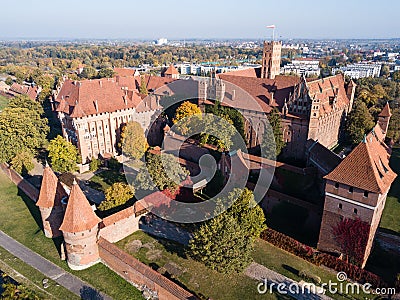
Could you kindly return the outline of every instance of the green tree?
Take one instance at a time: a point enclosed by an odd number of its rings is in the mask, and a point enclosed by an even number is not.
[[[195,116],[201,116],[201,112],[202,113],[200,109],[197,105],[192,103],[188,101],[184,101],[177,109],[172,123],[177,124],[178,129],[180,130],[182,134],[186,134],[190,129],[189,126],[196,124],[194,123],[195,119],[190,117]]]
[[[51,140],[48,147],[49,153],[49,157],[51,160],[51,164],[54,171],[59,172],[72,172],[77,170],[77,162],[79,158],[77,148],[73,144],[66,140],[61,136],[57,136],[55,139]]]
[[[94,158],[90,161],[89,166],[89,170],[93,172],[93,171],[97,171],[101,165],[101,160],[99,159]]]
[[[24,107],[18,108],[6,107],[0,115],[0,150],[0,162],[8,162],[19,153],[24,151],[28,151],[32,153],[36,153],[37,149],[44,147],[47,144],[46,137],[49,131],[49,128],[47,124],[47,120],[41,117],[41,115],[37,112]]]
[[[96,69],[90,66],[85,66],[81,74],[80,75],[81,78],[88,79],[92,79],[97,77],[97,73]]]
[[[285,146],[285,143],[283,137],[283,132],[281,122],[281,117],[277,108],[274,108],[268,116],[268,120],[271,127],[269,128],[265,128],[263,139],[261,143],[263,152],[265,152],[261,155],[269,159],[273,159],[275,160]]]
[[[5,81],[6,84],[10,86],[14,83],[11,77],[7,77]]]
[[[251,261],[251,255],[255,238],[259,237],[260,233],[266,229],[264,213],[260,207],[256,205],[252,192],[246,189],[244,190],[236,189],[225,198],[219,199],[220,204],[217,208],[216,213],[222,210],[222,203],[231,203],[237,199],[228,210],[205,222],[195,232],[189,243],[188,255],[201,262],[212,269],[216,270],[223,273],[233,273],[242,271]]]
[[[400,71],[395,71],[392,76],[392,80],[397,81],[395,82],[400,82]],[[7,81],[6,82],[7,84]]]
[[[19,173],[25,175],[34,168],[34,165],[32,161],[33,159],[33,155],[31,152],[27,151],[23,151],[18,153],[17,153],[15,157],[11,159],[11,165],[14,170]]]
[[[44,100],[51,96],[53,88],[54,88],[55,80],[51,75],[45,74],[46,75],[42,75],[36,78],[35,83],[43,89],[39,95],[39,100],[43,101]]]
[[[44,115],[44,110],[41,104],[38,102],[29,98],[28,96],[24,95],[18,95],[18,96],[11,98],[8,105],[9,108],[26,108],[33,112],[34,112],[42,116]]]
[[[103,68],[101,69],[100,69],[97,75],[98,78],[110,78],[114,77],[115,73],[113,69],[111,68]]]
[[[396,142],[399,142],[400,134],[400,109],[395,109],[392,111],[392,115],[390,120],[389,125],[387,136],[387,137],[392,139]]]
[[[366,105],[363,101],[356,100],[353,107],[352,111],[349,113],[348,118],[346,124],[346,131],[347,141],[352,144],[356,144],[360,143],[363,139],[364,135],[365,134],[372,129],[374,125],[374,121]]]
[[[116,182],[118,183],[115,183],[105,191],[105,199],[98,207],[98,209],[102,211],[110,209],[124,204],[134,196],[134,188],[126,184],[121,182]]]
[[[387,64],[383,65],[381,69],[381,73],[380,75],[384,77],[388,77],[390,74],[390,69],[389,65],[385,65]]]
[[[142,127],[137,121],[133,121],[128,123],[123,127],[121,135],[121,141],[119,145],[121,148],[124,154],[135,159],[139,159],[142,158],[148,147],[148,144]]]
[[[135,188],[143,190],[153,190],[156,188],[163,190],[167,189],[171,191],[175,191],[179,183],[186,179],[189,173],[185,168],[180,166],[175,156],[171,154],[162,154],[154,154],[150,152],[147,152],[146,157],[146,164],[142,166],[137,175],[135,179]]]

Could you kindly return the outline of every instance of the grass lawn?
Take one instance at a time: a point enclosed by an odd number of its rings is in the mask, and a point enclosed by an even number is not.
[[[43,299],[81,299],[79,297],[63,287],[58,285],[57,283],[49,279],[49,287],[45,289],[43,288],[42,281],[45,277],[44,275],[32,267],[28,265],[21,260],[15,257],[7,251],[0,247],[0,268],[1,270],[19,283],[32,290],[40,297]]]
[[[280,295],[258,295],[256,288],[257,282],[242,274],[230,275],[225,275],[209,269],[202,264],[198,262],[186,257],[180,245],[161,239],[155,238],[141,231],[139,231],[117,243],[119,247],[153,268],[168,271],[168,267],[163,267],[168,263],[173,263],[179,266],[181,272],[170,275],[168,272],[164,275],[169,277],[187,289],[206,299],[209,297],[213,299],[285,299]],[[323,282],[330,280],[336,282],[336,273],[316,266],[304,260],[275,247],[268,243],[262,240],[258,240],[255,245],[255,249],[253,255],[254,260],[259,263],[288,277],[297,281],[301,280],[296,271],[306,270],[316,275],[320,276]],[[130,244],[135,240],[140,240],[145,246],[136,252]],[[329,295],[336,299],[348,299],[350,298],[337,295]],[[369,299],[364,298],[366,295],[355,296],[355,299]]]
[[[104,192],[108,188],[114,183],[118,182],[122,182],[126,183],[126,179],[125,175],[115,170],[105,170],[101,172],[92,177],[89,182],[90,187]]]
[[[163,274],[193,293],[194,293],[202,299],[208,299],[208,297],[219,300],[244,299],[289,299],[279,295],[271,294],[259,295],[257,291],[257,281],[253,280],[242,274],[229,275],[221,274],[215,271],[209,269],[202,264],[198,262],[186,257],[180,245],[161,239],[154,238],[141,231],[138,231],[116,244],[121,248],[137,258],[141,261],[155,269],[163,267],[168,263],[175,263],[181,270],[173,275],[166,273]],[[149,249],[143,247],[137,252],[132,251],[129,245],[134,240],[141,240]]]
[[[381,222],[380,227],[385,231],[389,233],[400,235],[400,218],[399,220],[400,212],[400,148],[394,148],[391,156],[390,165],[394,172],[396,172],[398,175],[389,192],[383,213]]]
[[[60,260],[57,248],[60,244],[60,240],[52,240],[47,238],[43,235],[40,213],[38,209],[32,201],[25,195],[0,171],[0,216],[0,229],[23,244],[39,254],[73,274],[79,277],[92,285],[99,290],[109,295],[114,299],[142,299],[141,293],[135,288],[115,273],[102,264],[98,264],[88,269],[81,271],[73,271],[69,269],[66,263]]]
[[[5,97],[0,95],[0,111],[4,109],[8,104],[9,103],[9,99]]]

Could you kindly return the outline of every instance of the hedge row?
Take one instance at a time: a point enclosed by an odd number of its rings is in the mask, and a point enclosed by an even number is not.
[[[339,258],[326,253],[319,252],[315,249],[309,246],[305,245],[294,239],[272,229],[269,228],[261,234],[261,238],[277,247],[282,249],[304,259],[305,260],[318,266],[323,265],[338,272],[345,272],[349,278],[360,283],[369,283],[374,287],[387,287],[387,284],[378,276],[355,265],[346,262]]]

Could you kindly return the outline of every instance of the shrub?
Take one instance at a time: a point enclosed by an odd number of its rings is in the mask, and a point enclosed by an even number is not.
[[[338,272],[344,272],[347,274],[348,278],[361,283],[369,283],[374,287],[388,287],[385,281],[377,275],[363,269],[355,265],[349,263],[329,254],[319,252],[311,247],[308,246],[301,243],[296,240],[281,233],[268,228],[261,234],[261,238],[277,247],[302,258],[318,266],[323,265]]]
[[[14,170],[19,173],[23,175],[26,175],[29,171],[33,170],[34,166],[33,161],[32,163],[33,158],[33,154],[31,152],[27,151],[24,151],[17,153],[13,159],[11,161],[11,165]]]
[[[93,158],[91,162],[89,164],[89,170],[92,171],[97,171],[101,165],[101,160]]]

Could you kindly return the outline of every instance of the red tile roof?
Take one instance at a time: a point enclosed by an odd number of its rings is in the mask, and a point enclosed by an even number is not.
[[[220,74],[217,75],[218,78],[221,75],[226,75],[239,76],[257,78],[257,77],[260,78],[261,76],[261,68],[246,68],[248,69],[235,70]]]
[[[49,166],[46,166],[43,173],[43,177],[41,185],[39,197],[36,205],[43,208],[50,208],[56,206],[61,206],[61,202],[62,198],[67,196],[67,194],[59,181],[57,177]]]
[[[11,87],[10,86],[10,91],[21,95],[27,95],[30,99],[35,100],[36,100],[38,93],[38,87],[36,86],[33,87],[28,85],[21,85],[17,83],[13,83]]]
[[[368,191],[383,194],[387,192],[397,175],[391,169],[389,165],[389,156],[387,147],[379,137],[377,133],[378,126],[375,129],[365,137],[364,141],[357,145],[349,155],[330,173],[323,178],[325,178],[332,181],[342,183],[354,187]]]
[[[56,100],[59,104],[57,110],[71,115],[71,117],[83,117],[88,115],[92,115],[100,113],[111,112],[124,109],[137,107],[142,100],[137,92],[128,90],[126,86],[122,86],[113,79],[99,79],[97,80],[89,80],[79,81],[66,80],[61,89]]]
[[[387,102],[386,104],[382,110],[379,115],[381,117],[390,117],[392,116],[389,104]]]
[[[342,74],[338,74],[327,78],[314,80],[307,82],[307,84],[309,91],[309,96],[313,99],[320,99],[320,116],[331,112],[333,108],[330,103],[336,96],[336,107],[340,109],[345,107],[349,105],[350,101],[347,96],[344,83],[344,78]]]
[[[130,68],[115,68],[113,69],[117,76],[126,77],[130,77],[135,75],[136,69]]]
[[[61,231],[71,233],[75,233],[85,231],[94,228],[101,220],[94,212],[88,201],[86,197],[79,186],[75,181],[70,192],[69,198],[63,222],[60,228]]]
[[[229,75],[227,74],[219,74],[219,78],[241,88],[254,98],[265,112],[270,112],[273,106],[278,106],[280,110],[283,107],[285,99],[289,100],[289,94],[294,92],[294,86],[300,83],[300,78],[296,76],[276,76],[275,79],[269,79],[250,77]],[[235,98],[241,99],[241,101],[233,101],[231,106],[246,109],[251,109],[240,97],[240,91],[235,90],[236,95]],[[229,87],[227,86],[226,90],[228,94],[230,90],[234,89],[234,86]],[[227,101],[228,105],[229,101]]]
[[[164,73],[164,75],[178,75],[179,73],[177,69],[172,65],[170,65]]]

